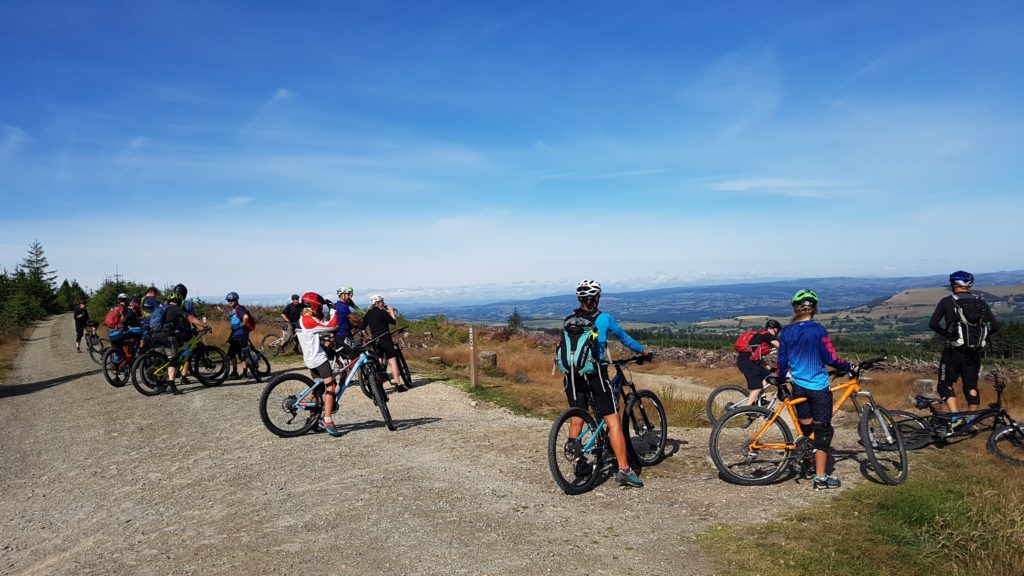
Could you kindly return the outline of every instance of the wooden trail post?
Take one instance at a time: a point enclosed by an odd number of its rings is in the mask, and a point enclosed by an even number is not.
[[[477,369],[476,350],[474,332],[474,328],[472,324],[469,325],[469,360],[470,380],[471,388],[477,388]]]

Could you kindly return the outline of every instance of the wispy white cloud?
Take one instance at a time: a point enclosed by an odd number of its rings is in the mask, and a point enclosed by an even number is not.
[[[253,198],[249,196],[234,196],[227,199],[225,203],[225,207],[232,208],[244,206],[250,204],[253,200]]]
[[[710,191],[777,195],[790,197],[807,198],[824,196],[839,186],[839,182],[824,180],[805,180],[764,177],[731,180],[715,183],[709,186]]]

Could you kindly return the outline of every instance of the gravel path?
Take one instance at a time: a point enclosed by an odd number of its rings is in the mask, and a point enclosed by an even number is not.
[[[112,389],[87,354],[75,354],[70,314],[40,323],[25,346],[7,383],[0,384],[0,477],[1,574],[17,574],[499,574],[559,574],[578,567],[591,574],[712,574],[694,538],[703,530],[722,523],[744,525],[765,520],[784,507],[831,497],[812,493],[808,483],[785,482],[770,487],[742,488],[722,482],[707,457],[707,430],[671,429],[668,459],[643,471],[647,488],[627,491],[608,481],[583,497],[564,496],[549,477],[544,448],[550,423],[477,405],[454,387],[422,381],[409,393],[392,395],[391,410],[400,430],[389,433],[372,403],[358,392],[345,394],[337,421],[346,432],[340,439],[320,434],[281,440],[264,429],[256,411],[262,385],[242,383],[209,389],[194,386],[180,396],[143,397],[130,387]],[[843,480],[858,481],[858,462],[851,458],[839,463]]]

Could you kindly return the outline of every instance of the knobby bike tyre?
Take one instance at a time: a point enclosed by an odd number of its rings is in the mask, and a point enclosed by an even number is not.
[[[227,380],[229,369],[229,362],[226,353],[218,347],[201,345],[194,355],[191,361],[192,372],[204,387],[214,387],[222,384]]]
[[[375,374],[370,370],[370,379],[367,385],[370,389],[372,393],[374,402],[380,410],[382,417],[387,428],[391,431],[397,430],[392,420],[388,404],[388,397],[383,388],[382,384]]]
[[[279,437],[295,437],[306,433],[316,426],[319,417],[322,412],[322,396],[324,389],[322,383],[313,389],[314,382],[309,378],[300,374],[282,374],[273,378],[266,384],[259,400],[259,412],[261,420],[268,430]],[[299,398],[300,393],[303,397]]]
[[[1015,466],[1024,467],[1024,430],[1018,425],[1003,426],[994,430],[987,441],[988,450],[1002,461]]]
[[[554,422],[549,434],[547,451],[550,471],[555,482],[564,493],[570,495],[577,495],[591,490],[599,479],[604,457],[604,436],[598,430],[599,424],[590,413],[579,408],[571,408],[562,412]],[[581,432],[575,441],[569,441],[569,432],[572,418],[579,418],[583,421]]]
[[[167,370],[170,364],[166,356],[155,350],[149,350],[140,355],[133,363],[131,377],[134,388],[140,393],[146,396],[153,396],[161,394],[166,388]]]
[[[263,353],[272,357],[276,357],[281,354],[281,352],[284,346],[284,340],[283,336],[276,336],[272,334],[268,334],[263,337],[260,344],[260,349]]]
[[[933,442],[934,438],[934,434],[924,418],[920,416],[909,412],[894,410],[889,412],[903,439],[906,450],[917,450],[923,448]]]
[[[124,350],[116,350],[112,348],[108,348],[103,354],[101,362],[102,369],[105,380],[113,387],[122,387],[126,385],[130,376],[130,365],[124,357]]]
[[[101,366],[103,365],[102,356],[106,349],[104,346],[102,341],[99,336],[95,336],[91,338],[87,338],[87,350],[92,361]]]
[[[374,369],[365,362],[359,369],[357,377],[358,384],[361,391],[367,398],[373,398],[373,394],[368,383],[369,383],[370,379],[369,373]]]
[[[649,390],[641,390],[634,394],[630,394],[626,401],[625,420],[624,424],[628,438],[634,453],[640,464],[647,466],[655,465],[664,457],[664,453],[667,434],[667,424],[664,408],[658,396]]]
[[[867,405],[861,413],[859,428],[861,442],[873,470],[884,483],[891,485],[899,485],[907,480],[909,469],[909,462],[905,445],[901,433],[892,416],[883,407]],[[890,435],[885,435],[887,427]]]
[[[746,400],[748,396],[748,391],[744,388],[734,385],[725,385],[717,388],[710,393],[706,402],[706,413],[709,423],[713,425],[730,410],[735,407],[741,402]]]
[[[396,359],[400,374],[404,384],[408,387],[412,387],[413,386],[411,373],[401,348],[398,344],[395,343]]]
[[[250,346],[250,355],[251,361],[255,362],[256,369],[255,370],[258,375],[262,378],[269,376],[271,372],[271,367],[270,362],[266,355],[257,349]]]
[[[773,413],[761,407],[744,406],[730,411],[717,422],[712,430],[709,443],[709,449],[712,460],[723,478],[733,483],[743,485],[763,485],[772,483],[786,471],[791,454],[788,449],[780,447],[765,447],[764,444],[793,445],[793,435],[788,425],[779,417],[766,427]]]

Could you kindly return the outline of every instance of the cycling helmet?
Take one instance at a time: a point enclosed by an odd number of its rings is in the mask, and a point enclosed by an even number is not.
[[[173,288],[174,292],[178,294],[182,298],[187,297],[188,290],[186,286],[180,283]]]
[[[577,284],[576,291],[577,298],[596,297],[601,295],[601,287],[600,283],[594,280],[584,279]]]
[[[125,293],[120,293],[116,296],[116,300],[121,303],[126,303],[130,300],[129,299],[128,295]]]
[[[229,292],[225,297],[225,300],[229,302],[236,302],[239,300],[239,296],[237,292],[231,291],[233,292]]]
[[[384,300],[382,296],[378,294],[372,294],[369,298],[369,305],[372,306]]]
[[[353,293],[353,288],[351,287],[342,287],[337,290],[337,296],[340,298],[343,294],[347,294],[352,295]]]
[[[773,319],[768,319],[765,324],[765,329],[776,329],[781,330],[782,326],[777,320]]]
[[[175,291],[171,291],[166,294],[166,302],[175,302],[179,304],[181,303],[182,299],[181,295]]]
[[[308,307],[315,310],[320,310],[324,303],[324,299],[317,293],[311,292],[306,292],[301,299],[303,307]]]
[[[805,289],[799,291],[792,297],[792,305],[818,305],[818,297],[814,291]]]
[[[300,298],[301,297],[297,294],[292,294],[291,296],[291,300],[299,300]]]
[[[958,286],[966,288],[972,287],[974,282],[974,275],[965,271],[959,270],[949,275],[949,282],[951,286]]]

